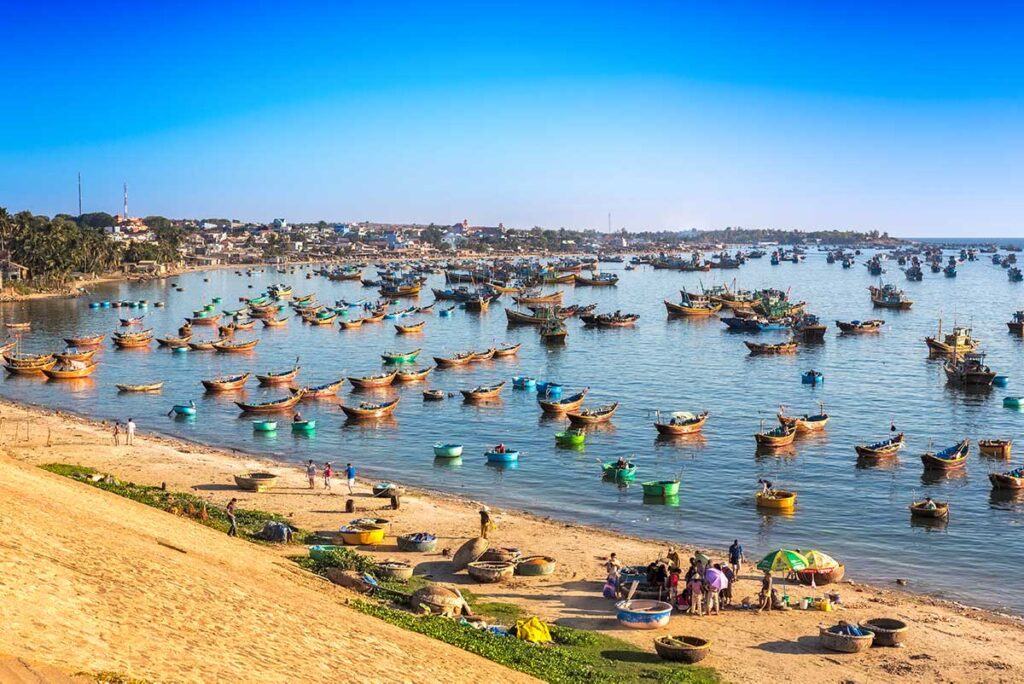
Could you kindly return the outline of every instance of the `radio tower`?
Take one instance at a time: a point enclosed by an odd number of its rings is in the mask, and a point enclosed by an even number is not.
[[[82,213],[82,191],[81,178],[81,174],[79,171],[78,176],[78,216],[81,217]]]
[[[128,220],[128,193],[126,181],[123,185],[123,216],[124,220]]]

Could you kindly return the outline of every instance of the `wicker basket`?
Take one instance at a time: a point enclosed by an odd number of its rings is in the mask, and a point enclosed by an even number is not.
[[[521,556],[521,550],[511,547],[490,547],[477,560],[484,562],[517,562]]]
[[[704,659],[710,652],[710,641],[697,637],[679,635],[681,636],[667,636],[656,638],[654,642],[655,649],[659,656],[666,660],[694,664]]]
[[[430,534],[430,538],[424,538],[419,541],[413,540],[414,534],[427,534],[425,533],[416,533],[412,534],[399,536],[397,540],[398,549],[401,551],[426,553],[436,550],[437,539]]]
[[[259,472],[253,472],[243,476],[234,475],[234,480],[239,488],[246,491],[263,492],[270,490],[276,482],[277,476],[271,473]]]
[[[891,618],[874,618],[860,622],[861,629],[874,633],[873,646],[898,647],[904,643],[908,626],[905,622]]]
[[[377,564],[376,573],[384,578],[399,580],[407,580],[411,578],[413,573],[412,565],[408,562],[395,560],[387,560]]]
[[[502,581],[512,577],[515,570],[515,563],[507,562],[485,562],[477,561],[468,564],[468,574],[476,581],[482,583],[494,583]]]
[[[870,648],[874,640],[874,634],[869,634],[865,636],[857,636],[843,635],[830,632],[823,626],[819,626],[819,636],[822,646],[829,650],[848,653],[856,653],[864,651]]]
[[[518,560],[515,570],[515,575],[528,576],[544,576],[553,574],[556,567],[556,560],[550,557],[537,555],[535,556],[524,557]]]

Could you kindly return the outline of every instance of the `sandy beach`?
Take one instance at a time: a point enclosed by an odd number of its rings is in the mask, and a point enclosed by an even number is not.
[[[67,414],[3,402],[0,406],[0,446],[5,456],[29,465],[60,462],[91,466],[125,480],[193,492],[221,506],[236,495],[241,506],[281,513],[303,529],[332,531],[357,515],[373,512],[393,522],[387,545],[359,549],[380,558],[402,558],[416,563],[416,574],[469,587],[479,596],[520,604],[526,612],[563,625],[611,633],[652,651],[651,638],[663,633],[696,635],[713,640],[713,653],[704,663],[732,682],[760,682],[780,675],[792,681],[841,682],[1024,682],[1024,624],[1015,618],[895,590],[846,581],[836,586],[844,607],[836,613],[797,610],[759,614],[746,610],[728,610],[719,616],[695,617],[675,615],[669,628],[655,633],[624,630],[615,623],[612,602],[601,597],[603,559],[612,551],[626,564],[646,563],[665,552],[666,542],[635,539],[591,528],[538,518],[522,512],[500,511],[494,543],[557,558],[559,568],[550,578],[518,578],[502,585],[477,585],[463,575],[452,577],[441,554],[406,554],[395,551],[394,535],[426,530],[439,536],[439,548],[453,549],[479,531],[478,503],[432,492],[413,491],[404,496],[398,512],[370,494],[368,482],[360,481],[354,498],[358,514],[345,514],[347,489],[338,477],[331,492],[309,488],[300,468],[154,435],[141,435],[134,446],[113,447],[108,427]],[[23,570],[19,579],[7,577],[7,591],[18,593],[18,616],[36,620],[36,637],[23,630],[5,646],[11,655],[72,669],[110,669],[86,666],[98,642],[68,640],[86,628],[75,621],[93,619],[97,636],[128,619],[120,613],[97,615],[58,596],[48,581],[29,581]],[[841,619],[854,622],[874,617],[895,617],[910,624],[908,646],[847,655],[826,651],[818,644],[817,627]],[[134,655],[117,663],[152,676],[166,667],[185,667],[168,656],[186,647],[198,659],[193,626],[185,619],[160,637],[162,642],[132,649],[132,645],[148,636],[118,627],[117,633]],[[297,548],[257,548],[260,573],[321,593],[329,589],[295,569],[288,569],[280,556],[296,554]],[[281,483],[270,493],[238,492],[231,476],[256,468],[279,474]],[[126,526],[152,525],[150,535],[193,524],[133,503],[139,518],[119,521]],[[111,496],[70,481],[61,483],[62,494],[88,507]],[[211,545],[202,558],[216,565],[229,562],[217,552],[228,540],[207,540],[213,532],[195,526],[193,545]],[[736,603],[757,593],[759,579],[747,568],[733,591]],[[6,479],[3,500],[35,484],[19,477]],[[23,503],[45,516],[51,500],[34,491]],[[207,597],[218,591],[201,576],[190,581],[188,591]],[[304,619],[296,601],[279,605],[297,625]],[[124,613],[158,610],[151,600],[146,606],[122,605]],[[798,597],[822,592],[800,587],[790,591]],[[223,670],[217,675],[235,678],[245,671]],[[63,576],[68,593],[75,589],[75,579]],[[226,613],[242,609],[242,603],[222,606]],[[55,610],[62,612],[60,621],[44,619]],[[410,644],[421,645],[422,638],[409,633]],[[325,674],[314,669],[307,673],[314,680]],[[56,477],[42,472],[39,476],[49,484]],[[127,547],[118,553],[126,556],[136,551]],[[308,641],[306,649],[315,654],[317,647]],[[148,553],[172,555],[152,547]],[[515,673],[504,671],[503,678],[510,681]],[[222,571],[241,572],[237,564]],[[722,553],[705,550],[720,561]],[[85,529],[83,537],[101,532]],[[345,458],[336,458],[339,471]],[[52,516],[65,515],[54,507]]]

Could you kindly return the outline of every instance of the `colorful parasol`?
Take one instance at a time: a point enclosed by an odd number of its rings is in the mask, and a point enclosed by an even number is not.
[[[779,549],[770,553],[758,562],[756,566],[759,570],[773,572],[795,570],[802,570],[809,567],[809,563],[806,557],[796,551],[785,549]]]
[[[808,568],[823,570],[826,569],[834,569],[839,567],[840,563],[829,555],[817,550],[810,550],[803,554],[808,563]]]
[[[704,579],[713,589],[722,590],[729,586],[729,580],[722,571],[715,568],[708,568],[704,573]]]

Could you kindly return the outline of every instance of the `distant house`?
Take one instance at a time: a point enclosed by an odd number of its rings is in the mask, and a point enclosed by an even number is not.
[[[2,271],[3,280],[9,282],[23,281],[28,280],[30,276],[30,272],[29,268],[7,259],[0,261],[0,271]]]

